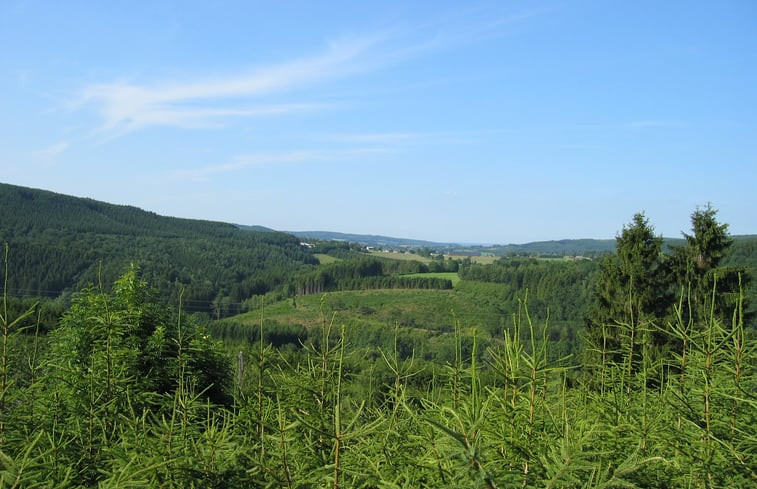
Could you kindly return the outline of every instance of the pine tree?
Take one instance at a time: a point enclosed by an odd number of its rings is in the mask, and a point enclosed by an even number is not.
[[[682,290],[682,296],[686,298],[684,310],[695,323],[703,321],[714,313],[716,317],[728,320],[733,312],[741,288],[746,286],[748,281],[744,267],[721,267],[720,263],[733,241],[728,232],[728,224],[718,222],[716,218],[717,211],[709,203],[702,209],[698,209],[691,214],[692,234],[683,233],[687,243],[684,247],[674,248],[672,272]]]
[[[662,250],[662,237],[654,235],[654,230],[643,213],[637,213],[630,224],[624,226],[621,234],[616,237],[616,254],[606,256],[600,265],[594,304],[587,320],[588,340],[594,347],[592,351],[600,353],[602,359],[616,360],[621,357],[629,358],[629,369],[635,364],[634,353],[643,337],[642,330],[654,332],[646,336],[656,343],[663,341],[658,335],[654,336],[655,326],[661,323],[672,303],[672,297],[669,292],[667,265]]]

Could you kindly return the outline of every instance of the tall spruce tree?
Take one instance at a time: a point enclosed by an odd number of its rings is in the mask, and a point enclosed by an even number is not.
[[[738,301],[740,288],[747,286],[748,278],[744,267],[724,267],[719,265],[733,241],[728,232],[728,224],[718,222],[716,218],[717,211],[709,203],[703,208],[699,208],[691,214],[691,234],[682,233],[687,242],[686,246],[674,248],[671,268],[674,278],[681,288],[680,292],[684,298],[684,312],[696,323],[701,323],[714,316],[722,320],[729,320]]]
[[[606,256],[600,265],[594,303],[587,320],[588,338],[594,350],[601,352],[603,359],[616,360],[620,358],[630,358],[628,366],[633,366],[634,353],[642,341],[663,342],[656,326],[662,322],[672,303],[672,297],[669,291],[669,274],[666,270],[667,264],[662,251],[662,237],[654,235],[654,230],[643,213],[637,213],[616,238],[616,254]]]

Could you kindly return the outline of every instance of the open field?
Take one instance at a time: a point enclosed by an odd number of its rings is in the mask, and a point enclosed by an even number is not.
[[[317,253],[313,255],[320,263],[320,264],[324,265],[336,262],[341,260],[342,259],[338,258],[325,254],[319,253]]]
[[[419,255],[413,253],[395,252],[375,251],[371,251],[367,253],[372,256],[392,259],[401,260],[413,260],[418,261],[424,263],[429,263],[432,261],[430,258]]]
[[[412,253],[398,252],[372,251],[368,253],[372,256],[401,260],[415,260],[424,263],[428,263],[433,262],[431,258]],[[490,264],[502,257],[494,256],[470,256],[471,261],[475,263],[486,264]],[[446,260],[450,259],[461,260],[468,257],[464,256],[444,255],[444,259]]]
[[[454,288],[460,282],[460,278],[457,272],[433,272],[429,273],[424,273],[406,274],[402,276],[411,277],[436,278],[445,279],[451,281]]]
[[[490,264],[502,257],[490,255],[482,256],[484,255],[478,256],[463,256],[449,255],[445,255],[445,259],[451,259],[462,260],[466,258],[470,258],[473,263],[486,264]]]

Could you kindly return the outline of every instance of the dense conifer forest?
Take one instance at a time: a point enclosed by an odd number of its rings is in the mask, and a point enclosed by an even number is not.
[[[591,487],[754,487],[757,483],[757,387],[753,291],[757,240],[731,237],[711,205],[693,211],[690,232],[673,248],[667,246],[644,214],[636,214],[616,237],[616,252],[591,260],[507,256],[487,265],[467,259],[392,260],[367,256],[347,243],[318,242],[304,247],[299,239],[282,233],[243,230],[228,224],[166,218],[131,208],[5,185],[0,186],[4,248],[0,339],[0,487],[240,487]],[[316,255],[335,260],[321,265]]]
[[[213,312],[223,301],[240,303],[244,298],[272,290],[291,272],[308,263],[315,264],[316,260],[302,249],[299,239],[282,233],[243,231],[230,224],[163,217],[131,207],[114,205],[47,192],[0,184],[0,206],[2,210],[1,237],[12,246],[13,259],[9,264],[14,296],[61,297],[88,285],[101,282],[107,287],[132,263],[140,264],[151,284],[170,300],[175,302],[179,290],[184,289],[185,306],[189,310]]]

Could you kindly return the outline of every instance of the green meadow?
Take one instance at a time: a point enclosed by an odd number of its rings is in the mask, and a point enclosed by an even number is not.
[[[368,252],[371,256],[396,260],[413,261],[417,261],[423,263],[429,263],[432,261],[431,258],[419,255],[414,253],[397,251],[381,251],[373,250]]]
[[[452,282],[453,287],[460,283],[460,278],[458,273],[454,272],[429,272],[425,273],[407,274],[406,277],[418,277],[437,278],[449,280]]]

